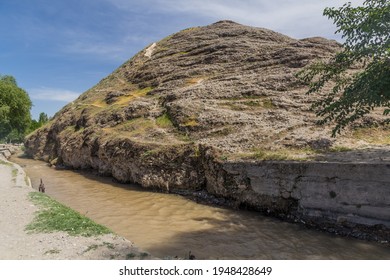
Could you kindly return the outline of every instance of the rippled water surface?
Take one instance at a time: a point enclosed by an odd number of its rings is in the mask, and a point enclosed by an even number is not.
[[[23,166],[36,189],[42,177],[46,187],[46,193],[61,202],[111,229],[118,234],[123,236],[132,241],[138,246],[155,256],[161,258],[177,256],[181,258],[185,257],[190,249],[197,259],[390,259],[390,247],[379,244],[332,236],[321,232],[306,229],[298,225],[290,224],[249,212],[229,210],[197,204],[177,195],[148,192],[134,185],[125,185],[113,183],[111,179],[98,177],[86,172],[78,172],[66,170],[56,170],[49,167],[43,162],[29,159],[15,157],[11,160]]]

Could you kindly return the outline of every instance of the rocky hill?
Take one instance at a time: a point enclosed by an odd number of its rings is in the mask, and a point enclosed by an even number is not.
[[[209,183],[218,170],[215,166],[224,161],[273,160],[315,160],[319,151],[334,152],[371,145],[389,145],[388,129],[382,127],[370,128],[350,128],[337,138],[331,138],[331,127],[316,126],[317,120],[310,107],[316,95],[305,95],[306,87],[298,82],[294,75],[305,66],[316,60],[328,58],[341,48],[337,42],[318,37],[299,40],[265,29],[245,26],[229,21],[222,21],[208,26],[191,28],[181,31],[147,47],[73,102],[64,107],[49,124],[27,137],[25,144],[29,155],[55,164],[75,168],[92,168],[105,175],[110,175],[123,182],[136,182],[145,187],[154,187],[168,190],[210,188]],[[376,124],[381,122],[375,115],[365,119],[362,123]],[[227,191],[213,190],[226,195]]]

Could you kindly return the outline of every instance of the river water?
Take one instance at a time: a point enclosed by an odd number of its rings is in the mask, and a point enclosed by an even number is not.
[[[284,222],[263,216],[258,213],[232,210],[197,204],[178,195],[148,192],[135,185],[116,184],[109,178],[99,177],[87,172],[64,170],[56,170],[47,166],[44,162],[21,158],[16,156],[11,159],[23,167],[31,179],[34,188],[38,188],[40,177],[44,181],[47,194],[64,204],[87,216],[95,221],[108,227],[118,234],[134,242],[137,246],[159,258],[186,257],[189,251],[199,259],[390,259],[390,247],[381,244],[334,236],[325,233],[307,229],[299,225]]]

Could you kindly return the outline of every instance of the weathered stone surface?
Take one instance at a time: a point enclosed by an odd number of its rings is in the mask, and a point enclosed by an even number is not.
[[[290,209],[289,212],[301,217],[318,216],[336,221],[341,217],[346,221],[372,225],[377,224],[383,224],[390,227],[390,189],[389,185],[390,177],[390,164],[360,163],[349,163],[299,162],[290,162],[227,163],[223,164],[223,170],[232,175],[236,182],[245,180],[250,182],[250,187],[253,192],[277,199],[292,199],[296,201],[296,209]],[[254,209],[257,205],[255,201],[247,201]],[[274,209],[275,206],[268,206]]]
[[[2,159],[7,159],[13,154],[20,148],[19,145],[7,144],[0,144],[0,157],[4,158]]]
[[[334,222],[343,220],[371,225],[374,218],[387,225],[388,217],[381,207],[388,207],[388,176],[379,181],[373,167],[362,169],[356,165],[275,163],[248,164],[249,160],[260,156],[263,151],[276,151],[286,149],[304,154],[306,150],[328,151],[338,147],[359,148],[369,146],[379,149],[381,157],[364,151],[357,157],[364,162],[386,160],[390,157],[386,128],[381,128],[382,115],[374,114],[362,121],[361,126],[369,122],[377,126],[376,131],[356,131],[350,128],[337,138],[330,138],[332,128],[316,125],[317,118],[310,108],[317,95],[306,96],[306,87],[297,81],[295,74],[305,66],[318,59],[327,59],[341,48],[337,42],[320,38],[297,40],[267,29],[248,27],[227,20],[207,26],[186,29],[147,47],[73,102],[64,107],[51,122],[28,137],[25,143],[28,155],[72,168],[92,168],[105,175],[111,175],[121,182],[135,182],[147,187],[170,191],[187,190],[204,190],[232,201],[238,206],[244,205],[280,216],[296,215],[300,217],[322,216]],[[317,158],[322,161],[336,162],[345,161],[354,162],[351,151],[346,153],[326,153]],[[374,189],[383,197],[366,195]],[[346,174],[357,174],[355,179],[345,179]],[[363,132],[370,135],[370,141],[360,136]],[[367,174],[360,182],[360,172]],[[378,165],[378,170],[386,169],[385,165]],[[358,192],[362,197],[355,197]]]

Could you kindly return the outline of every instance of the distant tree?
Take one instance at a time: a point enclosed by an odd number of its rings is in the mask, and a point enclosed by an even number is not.
[[[27,132],[28,133],[29,133],[41,127],[41,125],[37,120],[33,119],[32,118],[32,122],[31,120],[30,126]]]
[[[46,124],[47,123],[49,122],[49,118],[46,113],[42,112],[39,115],[38,121],[34,119],[31,120],[30,126],[27,131],[27,134],[30,133]]]
[[[39,118],[38,122],[40,125],[44,125],[45,124],[49,121],[49,119],[46,113],[42,112],[41,112],[39,116]]]
[[[30,127],[31,119],[30,111],[32,104],[28,94],[22,89],[18,87],[15,78],[11,76],[0,76],[0,140],[7,141],[22,141],[26,131]]]
[[[322,117],[321,123],[335,122],[336,126],[333,131],[333,136],[340,132],[345,126],[369,113],[374,109],[379,107],[383,108],[384,115],[389,115],[390,109],[390,2],[386,0],[368,0],[358,7],[353,7],[348,3],[339,8],[328,8],[324,9],[324,15],[333,20],[339,29],[335,33],[341,33],[345,41],[342,51],[338,53],[330,60],[326,62],[320,62],[313,64],[298,74],[298,78],[309,85],[308,93],[324,92],[320,100],[312,104],[318,116]],[[332,84],[332,90],[326,92],[325,85]]]

